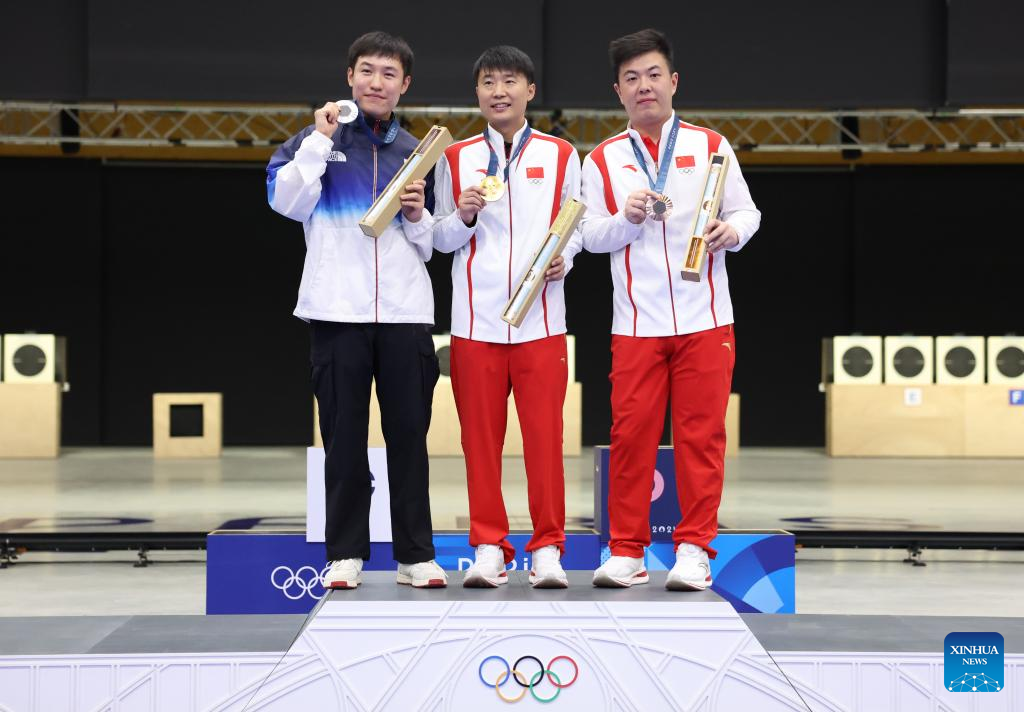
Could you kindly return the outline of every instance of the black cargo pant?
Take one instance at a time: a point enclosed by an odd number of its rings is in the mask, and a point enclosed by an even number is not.
[[[371,381],[375,381],[386,448],[394,558],[401,563],[415,563],[435,558],[428,488],[429,481],[426,436],[430,421],[433,390],[440,372],[428,326],[423,324],[372,323],[368,324],[313,321],[311,325],[312,384],[319,406],[320,427],[325,451],[326,517],[325,541],[328,560],[370,557],[369,516],[372,487],[367,451]]]

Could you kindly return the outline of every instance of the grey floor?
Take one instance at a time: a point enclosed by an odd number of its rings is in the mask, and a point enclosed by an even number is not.
[[[261,518],[261,527],[302,528],[305,508],[305,453],[303,448],[232,448],[217,460],[153,461],[150,449],[67,449],[58,460],[0,460],[0,532],[169,531],[209,531],[233,521]],[[720,518],[724,526],[741,528],[933,530],[1023,532],[1024,523],[1024,460],[833,459],[813,450],[746,449],[727,463],[727,480]],[[1016,552],[925,552],[926,567],[908,566],[899,551],[801,550],[797,556],[797,610],[801,613],[839,614],[1024,616],[1024,554]],[[133,569],[131,554],[64,554],[30,553],[0,573],[0,616],[198,614],[204,612],[205,562],[203,552],[155,552],[153,567]],[[465,528],[467,506],[462,459],[436,458],[432,460],[432,509],[436,529]],[[566,501],[569,524],[589,521],[593,516],[593,455],[588,451],[580,458],[566,458]],[[504,491],[512,528],[529,528],[522,458],[506,458]]]
[[[244,616],[158,615],[64,617],[0,617],[0,655],[167,653],[286,650],[307,620],[304,615]],[[941,649],[946,633],[958,630],[996,630],[1004,636],[1006,654],[1024,653],[1024,618],[981,616],[762,615],[746,614],[744,619],[764,646],[772,651],[915,652],[933,653]],[[508,585],[493,589],[464,589],[460,587],[424,590],[395,585],[389,572],[366,572],[361,586],[353,591],[333,591],[327,601],[537,601],[653,601],[722,602],[713,591],[694,593],[667,592],[663,586],[666,572],[652,572],[651,584],[627,589],[595,589],[589,586],[589,572],[569,572],[569,589],[540,591],[530,588],[524,572],[512,572]]]

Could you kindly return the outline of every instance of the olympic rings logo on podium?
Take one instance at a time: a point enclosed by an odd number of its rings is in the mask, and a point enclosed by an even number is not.
[[[574,659],[566,655],[560,655],[551,659],[545,667],[538,658],[531,655],[523,655],[510,666],[508,661],[497,655],[491,655],[481,661],[478,670],[478,676],[485,687],[493,687],[500,700],[512,703],[520,701],[529,692],[538,702],[549,703],[555,700],[564,688],[572,686],[579,678],[579,667]],[[484,666],[491,660],[500,662],[506,668],[491,683],[484,678]],[[557,661],[567,661],[573,668],[572,678],[563,683],[561,678],[553,669]],[[506,696],[501,689],[512,678],[521,689],[517,696]],[[536,689],[546,678],[555,689],[554,694],[544,697],[538,694]],[[525,661],[533,661],[538,668],[529,679],[517,667]]]
[[[270,573],[270,581],[273,586],[278,589],[290,600],[297,601],[307,595],[314,600],[320,600],[326,593],[326,589],[318,595],[313,591],[315,587],[322,584],[323,577],[328,569],[329,565],[319,572],[312,566],[305,565],[293,572],[289,566],[279,566]],[[283,571],[284,577],[280,576]]]

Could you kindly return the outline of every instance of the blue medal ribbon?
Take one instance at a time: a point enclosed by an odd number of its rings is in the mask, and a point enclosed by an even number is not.
[[[393,111],[388,129],[383,138],[378,137],[371,126],[367,122],[363,112],[360,108],[357,118],[357,121],[365,132],[371,141],[378,147],[392,143],[397,138],[399,127],[399,121]]]
[[[634,138],[630,134],[630,140],[637,162],[647,178],[651,189],[659,194],[663,194],[674,149],[679,129],[679,120],[673,113],[672,126],[658,171],[657,180],[655,181],[648,170],[646,161]],[[657,164],[657,156],[654,160]]]
[[[531,135],[532,131],[528,123],[518,144],[507,161],[504,171],[504,181],[507,185],[509,174],[510,167],[525,146]],[[498,160],[498,156],[490,142],[487,129],[484,130],[483,137],[490,151],[490,157],[487,172],[487,176],[493,176],[497,174]]]

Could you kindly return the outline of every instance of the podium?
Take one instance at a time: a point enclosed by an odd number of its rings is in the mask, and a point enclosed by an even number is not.
[[[385,710],[498,710],[517,700],[529,706],[556,700],[567,710],[808,710],[805,701],[824,702],[816,692],[803,686],[799,692],[771,659],[743,620],[729,604],[711,592],[681,593],[664,590],[665,573],[653,572],[650,584],[624,589],[592,588],[589,571],[568,571],[570,587],[563,590],[534,590],[523,572],[512,572],[509,583],[496,589],[465,589],[450,582],[447,589],[418,590],[395,584],[394,573],[366,572],[358,589],[331,592],[310,615],[297,638],[249,702],[249,708],[267,711],[307,709]]]

